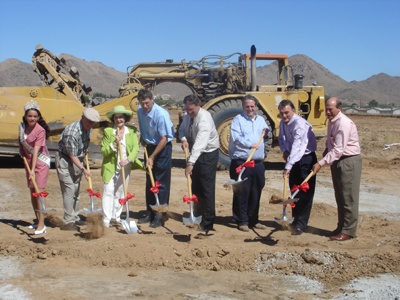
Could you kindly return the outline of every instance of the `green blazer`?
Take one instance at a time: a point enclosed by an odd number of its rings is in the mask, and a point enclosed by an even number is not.
[[[101,172],[102,177],[104,182],[107,183],[110,181],[115,172],[117,167],[118,153],[118,149],[114,149],[110,146],[116,141],[116,129],[113,127],[108,127],[104,129],[104,133],[101,145],[101,151],[103,156],[103,160]],[[132,162],[131,169],[140,169],[144,170],[142,162],[138,159],[139,145],[136,127],[125,125],[128,130],[128,134],[125,136],[127,156]]]

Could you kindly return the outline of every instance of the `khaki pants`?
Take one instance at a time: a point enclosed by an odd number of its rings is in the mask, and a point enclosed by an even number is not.
[[[341,232],[354,237],[356,236],[358,222],[359,208],[359,197],[361,176],[362,164],[362,160],[361,155],[356,155],[354,156],[347,157],[334,162],[331,167],[331,172],[338,212],[338,228]]]
[[[55,156],[55,164],[60,185],[63,199],[64,215],[64,224],[74,223],[76,221],[80,220],[79,216],[80,200],[79,196],[80,188],[80,184],[82,176],[82,172],[72,163],[68,157],[59,152],[57,152]]]

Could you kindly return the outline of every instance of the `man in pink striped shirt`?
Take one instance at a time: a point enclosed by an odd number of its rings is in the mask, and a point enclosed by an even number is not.
[[[353,121],[341,112],[342,108],[342,103],[335,96],[327,100],[325,104],[325,113],[328,119],[328,133],[326,143],[326,148],[323,154],[324,156],[321,160],[314,165],[312,170],[316,173],[325,165],[330,165],[333,184],[338,212],[338,224],[336,229],[331,233],[330,240],[343,241],[350,239],[356,236],[358,221],[359,196],[362,164],[361,151],[359,143],[359,139],[356,126]]]

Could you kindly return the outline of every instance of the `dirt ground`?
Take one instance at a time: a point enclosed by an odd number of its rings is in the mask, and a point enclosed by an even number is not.
[[[216,229],[205,235],[183,225],[182,216],[188,217],[189,206],[181,200],[188,192],[183,170],[184,156],[179,145],[174,145],[171,194],[168,220],[163,227],[152,229],[146,224],[140,226],[141,233],[128,235],[120,224],[105,229],[98,225],[96,214],[84,215],[82,209],[91,207],[86,183],[83,179],[81,190],[81,209],[83,217],[94,221],[77,232],[60,230],[59,225],[63,211],[60,190],[55,169],[51,169],[47,189],[47,208],[55,208],[56,212],[48,212],[46,222],[48,229],[45,235],[35,236],[27,226],[33,221],[33,215],[22,162],[0,157],[0,187],[2,194],[0,205],[0,299],[103,299],[118,298],[164,299],[349,299],[358,296],[364,299],[382,298],[393,299],[400,296],[400,184],[400,145],[383,151],[384,144],[400,143],[400,118],[372,116],[352,116],[358,127],[363,153],[363,166],[358,237],[345,242],[331,242],[325,235],[336,227],[337,215],[329,169],[325,168],[317,175],[317,187],[308,231],[300,236],[291,236],[287,223],[274,221],[275,217],[282,217],[282,206],[268,203],[271,196],[282,194],[281,155],[277,147],[272,150],[266,163],[266,183],[261,201],[260,221],[267,226],[267,230],[252,230],[246,233],[238,230],[231,220],[231,208],[232,190],[224,184],[230,179],[227,171],[218,171],[216,186]],[[136,196],[130,202],[130,218],[137,221],[145,207],[144,190],[145,172],[132,171],[128,191]],[[93,190],[103,192],[100,170],[92,170]],[[324,141],[320,141],[317,155],[321,157]],[[96,198],[94,208],[100,208],[100,200]],[[372,282],[364,281],[373,276]]]

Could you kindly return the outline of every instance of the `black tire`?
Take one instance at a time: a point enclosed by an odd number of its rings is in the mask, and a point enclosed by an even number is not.
[[[239,114],[243,111],[242,107],[242,103],[241,99],[226,99],[214,105],[208,109],[212,116],[218,133],[220,144],[219,153],[218,170],[225,170],[229,169],[230,159],[228,154],[228,150],[230,133],[230,126],[232,121],[235,116]],[[270,129],[270,133],[267,139],[264,138],[266,157],[272,145],[272,138],[270,122],[264,113],[260,110],[258,110],[258,114],[264,118],[266,122]]]

